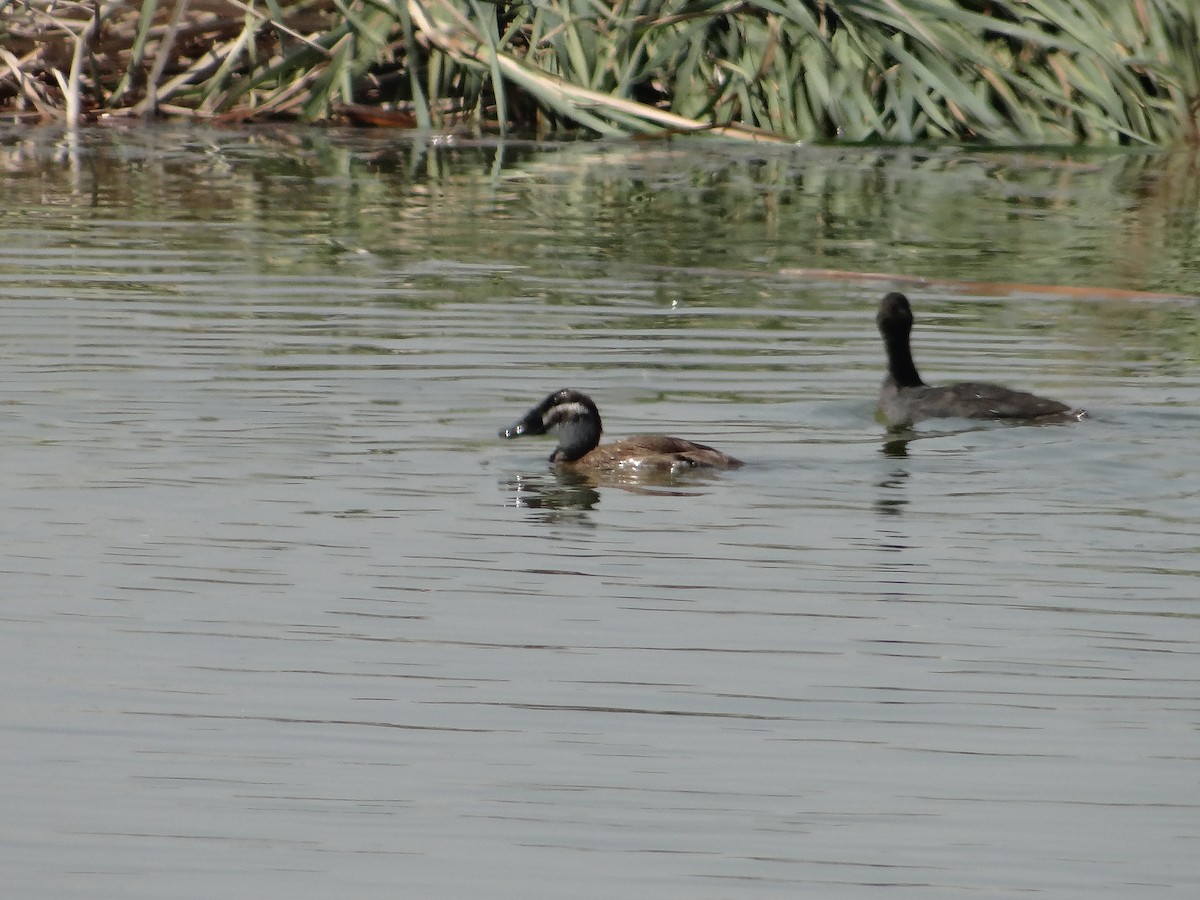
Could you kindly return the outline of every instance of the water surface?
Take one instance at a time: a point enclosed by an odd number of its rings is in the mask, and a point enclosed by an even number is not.
[[[1200,480],[1194,460],[1200,390],[1195,181],[1188,159],[1154,156],[1061,157],[936,151],[609,145],[505,147],[315,132],[86,132],[74,148],[52,133],[22,130],[0,139],[3,581],[1,758],[6,772],[0,863],[14,897],[583,897],[914,896],[1193,897],[1199,884]],[[714,444],[748,462],[736,472],[648,485],[589,483],[547,471],[548,440],[501,441],[495,433],[552,389],[584,388],[599,402],[610,437],[658,430]],[[872,414],[882,363],[873,307],[891,286],[913,298],[917,360],[928,380],[996,379],[1087,407],[1092,417],[1071,427],[1001,427],[942,421],[890,436]],[[893,272],[895,282],[796,271]],[[1062,285],[1061,291],[996,287],[995,282]]]

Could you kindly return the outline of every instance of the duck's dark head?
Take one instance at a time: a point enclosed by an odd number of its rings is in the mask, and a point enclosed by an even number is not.
[[[881,334],[886,338],[898,337],[902,336],[907,337],[911,332],[913,324],[913,315],[908,299],[904,294],[897,292],[890,292],[882,298],[876,318],[878,328]]]
[[[924,385],[912,357],[910,339],[913,323],[913,315],[908,299],[902,293],[890,292],[882,298],[876,317],[877,325],[884,342],[888,361],[888,377],[898,388],[918,387]]]
[[[516,422],[499,430],[500,436],[510,439],[530,435],[540,435],[550,432],[559,435],[559,445],[551,456],[551,461],[572,461],[587,453],[599,443],[602,425],[597,407],[587,395],[573,389],[563,389],[548,396]]]

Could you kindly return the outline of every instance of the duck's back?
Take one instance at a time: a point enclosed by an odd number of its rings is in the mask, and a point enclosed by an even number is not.
[[[679,472],[697,468],[730,469],[740,467],[742,462],[709,446],[684,439],[661,435],[636,435],[597,447],[575,461],[570,465],[598,470],[630,470]]]
[[[909,425],[929,418],[954,418],[1037,421],[1062,421],[1078,417],[1081,413],[1060,402],[995,384],[982,382],[963,382],[942,386],[926,385],[899,387],[889,375],[881,387],[879,406],[886,420],[892,425]]]

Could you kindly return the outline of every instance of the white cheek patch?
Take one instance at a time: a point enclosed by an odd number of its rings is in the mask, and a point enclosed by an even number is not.
[[[552,428],[568,422],[585,418],[588,414],[587,408],[578,401],[554,406],[543,419],[545,428]]]

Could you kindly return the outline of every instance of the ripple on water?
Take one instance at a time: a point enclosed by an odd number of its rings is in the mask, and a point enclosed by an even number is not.
[[[872,317],[882,284],[770,276],[798,252],[799,264],[874,269],[888,241],[868,229],[897,216],[875,209],[853,235],[807,186],[823,178],[846,204],[873,194],[863,172],[888,172],[898,204],[971,265],[991,265],[969,235],[1008,233],[1013,191],[1057,195],[1043,172],[989,156],[1008,173],[998,199],[972,157],[916,162],[901,151],[813,150],[801,179],[792,156],[750,164],[734,151],[574,147],[552,154],[474,146],[443,157],[444,179],[373,161],[377,138],[305,134],[299,147],[231,131],[203,151],[117,135],[94,149],[108,184],[91,206],[69,165],[10,180],[0,327],[6,377],[0,503],[5,512],[3,668],[7,701],[0,761],[26,775],[9,786],[0,862],[20,896],[163,896],[188,872],[197,895],[277,891],[392,895],[398,882],[422,896],[557,894],[720,897],[816,890],[833,897],[904,885],[927,897],[1035,891],[1071,897],[1185,894],[1195,883],[1197,660],[1195,413],[1200,394],[1194,305],[1099,302],[1028,293],[989,298],[933,287],[924,292],[918,361],[936,379],[987,378],[1062,396],[1091,410],[1090,421],[1054,428],[940,424],[888,436],[872,415],[883,359]],[[609,437],[659,430],[717,445],[748,462],[742,470],[650,484],[552,473],[548,443],[497,441],[494,431],[550,389],[586,388],[601,404]],[[626,204],[630,173],[673,185],[694,164],[730,209],[758,209],[763,177],[790,197],[773,223],[712,214],[692,189]],[[953,194],[961,182],[976,193],[949,218],[931,214],[930,179]],[[278,175],[279,154],[330,168],[318,185]],[[1057,226],[1030,213],[1023,225],[1051,255]],[[140,167],[110,163],[132,139]],[[822,219],[830,242],[801,240]],[[1113,178],[1107,160],[1078,178]],[[495,189],[492,168],[521,175]],[[1100,240],[1081,220],[1072,241]],[[921,261],[924,237],[900,249]]]

